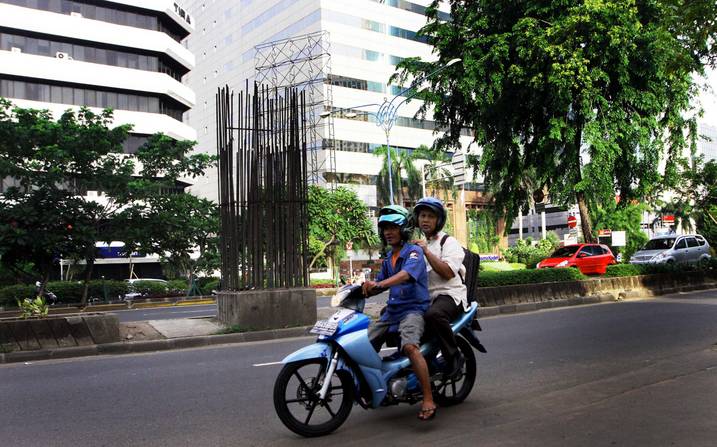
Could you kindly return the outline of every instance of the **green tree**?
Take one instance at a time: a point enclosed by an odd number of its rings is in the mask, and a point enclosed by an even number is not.
[[[530,175],[538,189],[547,186],[553,201],[562,205],[578,202],[585,240],[594,240],[588,202],[607,203],[619,192],[623,206],[651,194],[660,180],[674,181],[674,161],[688,145],[683,133],[692,120],[684,118],[696,91],[693,73],[702,73],[707,56],[714,54],[716,3],[659,0],[598,1],[566,0],[516,2],[507,0],[451,0],[451,21],[439,20],[435,0],[427,10],[428,22],[419,32],[434,48],[438,60],[431,63],[412,58],[400,62],[397,81],[428,74],[457,56],[464,61],[433,75],[418,96],[425,101],[422,111],[432,105],[434,121],[448,132],[438,138],[437,147],[458,147],[462,128],[474,129],[476,142],[483,150],[475,166],[484,175],[487,187],[494,193],[497,210],[504,210],[510,220],[532,195],[520,179]],[[661,179],[657,167],[664,153],[667,158],[666,175]]]
[[[320,259],[326,259],[329,266],[333,267],[336,257],[343,252],[343,248],[347,242],[351,241],[355,244],[368,248],[375,247],[379,243],[371,221],[368,217],[368,210],[366,206],[358,197],[354,191],[341,187],[333,191],[312,184],[308,190],[309,247],[312,259],[308,268],[313,268]]]
[[[92,274],[97,242],[119,240],[127,227],[126,213],[133,209],[150,207],[156,213],[160,211],[158,197],[177,190],[178,178],[195,176],[214,163],[214,158],[204,154],[189,155],[193,142],[177,142],[163,135],[154,135],[132,158],[123,153],[122,145],[131,127],[126,125],[110,128],[113,118],[111,109],[97,115],[84,107],[77,112],[68,110],[57,120],[46,110],[14,108],[10,102],[0,99],[0,178],[11,179],[13,184],[2,192],[0,214],[0,253],[3,265],[19,265],[30,262],[41,272],[44,286],[57,259],[86,260],[85,285]],[[135,227],[138,232],[142,230],[156,234],[161,233],[167,222],[154,220],[151,227]],[[88,198],[86,191],[99,191],[102,196],[96,200]],[[86,299],[87,286],[82,301]]]
[[[693,157],[690,161],[684,160],[679,171],[679,180],[673,190],[674,194],[672,199],[666,203],[663,203],[660,209],[663,214],[670,214],[675,216],[675,224],[680,226],[687,231],[696,231],[707,238],[711,246],[717,246],[717,205],[717,161],[712,160],[704,164],[702,158]]]
[[[469,241],[469,248],[476,253],[494,253],[500,241],[500,237],[496,232],[497,224],[495,214],[488,210],[479,211],[475,210],[468,210],[468,217]]]
[[[632,254],[639,249],[647,242],[648,238],[644,231],[641,228],[642,217],[644,212],[649,208],[644,204],[630,204],[620,207],[613,201],[595,207],[592,213],[595,217],[595,230],[608,229],[615,231],[626,231],[626,245],[622,250],[623,258],[623,262],[628,262]]]
[[[447,200],[449,192],[453,193],[454,198],[457,192],[454,183],[453,173],[450,168],[451,157],[444,151],[429,147],[425,145],[420,145],[413,153],[414,159],[426,161],[423,168],[423,175],[425,175],[425,184],[428,195],[434,192],[442,192],[445,200]]]

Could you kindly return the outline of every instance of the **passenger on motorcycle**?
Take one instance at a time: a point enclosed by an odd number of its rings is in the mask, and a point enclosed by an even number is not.
[[[413,241],[421,247],[426,258],[428,271],[428,288],[431,300],[431,307],[424,315],[428,332],[437,337],[447,366],[446,377],[453,377],[461,371],[464,361],[463,357],[458,349],[455,337],[451,327],[452,322],[469,309],[467,298],[467,290],[462,278],[465,274],[465,267],[463,266],[464,252],[458,240],[442,231],[446,221],[446,210],[439,198],[425,197],[418,201],[413,210],[414,218],[426,239]]]
[[[424,321],[423,316],[430,304],[427,286],[427,273],[424,257],[419,247],[408,242],[411,235],[411,229],[408,224],[409,214],[405,208],[395,205],[382,208],[379,214],[379,235],[384,245],[391,245],[391,253],[384,260],[376,281],[367,281],[362,285],[365,296],[372,296],[388,288],[390,289],[386,312],[376,321],[371,323],[368,329],[368,336],[377,352],[385,340],[388,333],[398,331],[401,340],[400,349],[410,360],[414,371],[422,387],[423,401],[418,417],[422,420],[430,420],[435,416],[436,406],[433,400],[427,364],[419,349],[421,337],[424,331]]]

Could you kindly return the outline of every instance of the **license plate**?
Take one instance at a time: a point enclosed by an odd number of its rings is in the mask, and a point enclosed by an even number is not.
[[[333,335],[336,330],[338,326],[339,321],[325,320],[320,320],[315,323],[314,327],[310,331],[310,333],[327,336]]]

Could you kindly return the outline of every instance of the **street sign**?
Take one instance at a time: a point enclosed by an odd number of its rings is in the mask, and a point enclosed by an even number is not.
[[[611,235],[612,233],[613,232],[609,229],[600,229],[602,230],[598,230],[598,237],[607,237]]]
[[[461,185],[465,183],[465,155],[458,149],[453,155],[451,163],[452,165],[454,176],[454,184],[457,186]]]
[[[570,229],[575,228],[577,225],[577,219],[575,216],[571,215],[567,217],[567,224]]]
[[[663,224],[674,224],[675,220],[675,219],[674,215],[666,215],[662,217]]]
[[[624,231],[613,231],[612,234],[612,246],[619,247],[626,246],[626,232]]]
[[[351,242],[353,241],[350,241],[346,242],[345,246],[346,250],[352,250],[353,243]]]

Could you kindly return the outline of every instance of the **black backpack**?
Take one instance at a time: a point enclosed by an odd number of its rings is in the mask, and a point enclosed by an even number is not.
[[[480,262],[480,256],[466,248],[462,247],[465,255],[464,257],[463,264],[466,270],[466,274],[465,279],[462,275],[461,278],[467,289],[467,299],[469,303],[477,300],[478,279]],[[441,250],[445,242],[449,236],[447,233],[442,238],[440,242]]]

